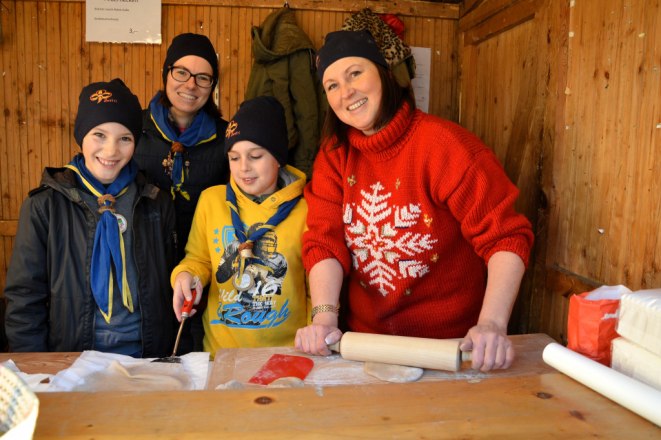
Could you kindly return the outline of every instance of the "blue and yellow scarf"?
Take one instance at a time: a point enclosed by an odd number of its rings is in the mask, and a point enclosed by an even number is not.
[[[105,320],[109,323],[112,315],[114,285],[112,264],[115,268],[115,273],[124,306],[132,313],[133,309],[133,303],[127,279],[124,242],[119,229],[118,220],[114,213],[114,200],[126,193],[130,184],[134,181],[138,170],[137,164],[132,160],[121,170],[116,180],[106,187],[95,178],[86,167],[83,155],[79,153],[66,167],[74,171],[80,183],[97,197],[99,207],[98,211],[101,215],[95,234],[91,263],[90,280],[93,296]]]
[[[183,133],[179,134],[169,120],[169,109],[164,106],[160,103],[161,95],[160,91],[151,101],[149,105],[151,117],[157,129],[166,140],[172,143],[170,154],[173,160],[171,175],[172,183],[171,192],[173,199],[177,191],[188,201],[190,198],[189,194],[182,188],[185,178],[183,154],[187,149],[203,143],[211,141],[217,137],[217,130],[215,121],[205,111],[200,111],[195,117],[192,124]]]
[[[230,182],[226,187],[226,203],[230,210],[232,222],[235,232],[236,237],[239,242],[239,269],[238,273],[239,277],[243,274],[246,266],[255,258],[252,252],[254,244],[267,232],[273,229],[288,216],[301,198],[301,195],[281,204],[273,215],[263,224],[248,236],[243,226],[240,216],[235,193]]]

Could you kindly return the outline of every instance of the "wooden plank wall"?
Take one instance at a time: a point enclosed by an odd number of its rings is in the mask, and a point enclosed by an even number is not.
[[[482,1],[467,2],[459,26],[460,35],[461,89],[460,123],[478,135],[493,148],[510,178],[521,190],[516,209],[525,214],[536,228],[540,199],[540,163],[544,146],[543,135],[548,89],[553,86],[554,77],[549,76],[549,54],[554,48],[547,42],[548,2],[544,0],[531,1]],[[510,333],[526,333],[530,327],[529,314],[535,253],[533,253],[510,323]]]
[[[597,8],[590,0],[571,1],[568,14],[566,78],[558,94],[559,108],[556,124],[556,136],[550,174],[546,175],[543,184],[549,203],[544,289],[539,304],[556,304],[571,294],[583,291],[586,287],[623,284],[633,290],[661,287],[661,13],[661,3],[657,0],[603,0]]]
[[[460,21],[461,97],[460,121],[492,145],[510,175],[522,191],[519,207],[536,225],[536,242],[533,261],[525,281],[531,288],[522,288],[514,323],[520,331],[547,333],[557,340],[566,341],[566,321],[569,297],[597,286],[623,284],[634,290],[661,286],[661,100],[661,9],[659,0],[602,0],[598,6],[588,0],[466,0]]]
[[[87,83],[121,76],[145,105],[161,85],[161,69],[168,43],[179,32],[196,32],[209,36],[219,54],[221,67],[220,106],[225,117],[230,117],[242,100],[252,64],[250,27],[259,25],[269,13],[283,6],[283,1],[267,0],[164,0],[162,11],[163,45],[85,43],[85,1],[79,0],[43,1],[3,0],[0,6],[0,62],[2,69],[0,80],[0,101],[4,107],[0,119],[0,292],[5,287],[5,275],[11,252],[20,206],[28,191],[38,185],[44,166],[62,166],[78,151],[72,135],[79,91]],[[459,5],[410,1],[387,2],[335,0],[331,1],[295,0],[289,2],[301,27],[319,48],[327,32],[339,29],[346,18],[366,7],[378,13],[397,13],[405,23],[407,32],[405,40],[410,46],[432,47],[430,112],[454,120],[458,115],[456,36]]]
[[[548,260],[550,264],[586,278],[609,284],[623,284],[633,289],[661,287],[661,112],[661,6],[659,1],[607,0],[597,9],[585,1],[576,1],[570,12],[568,74],[563,94],[565,109],[562,121],[563,134],[556,146],[552,192],[550,220]]]

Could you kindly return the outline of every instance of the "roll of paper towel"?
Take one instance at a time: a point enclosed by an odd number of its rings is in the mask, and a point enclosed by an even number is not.
[[[661,427],[661,392],[651,387],[577,353],[557,343],[551,343],[546,346],[543,352],[543,360],[549,365],[577,381]]]

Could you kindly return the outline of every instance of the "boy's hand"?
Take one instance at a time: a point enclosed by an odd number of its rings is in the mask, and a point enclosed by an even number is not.
[[[194,304],[197,305],[200,301],[203,289],[198,277],[188,272],[181,272],[175,277],[173,296],[173,308],[178,321],[181,321],[181,311],[185,300],[191,300],[193,297],[192,290],[196,291]],[[196,313],[196,309],[193,309],[190,314],[191,317]]]

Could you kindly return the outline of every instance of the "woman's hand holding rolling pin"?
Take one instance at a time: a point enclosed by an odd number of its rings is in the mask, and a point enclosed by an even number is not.
[[[494,369],[505,369],[510,367],[515,356],[515,352],[510,339],[508,338],[506,328],[502,328],[492,322],[480,322],[470,329],[460,344],[461,351],[471,351],[472,368],[478,370],[485,372]]]
[[[332,353],[328,346],[337,342],[342,338],[342,332],[337,328],[338,322],[337,315],[333,313],[321,313],[315,316],[312,324],[306,327],[298,329],[295,338],[295,348],[309,354],[327,356]]]

